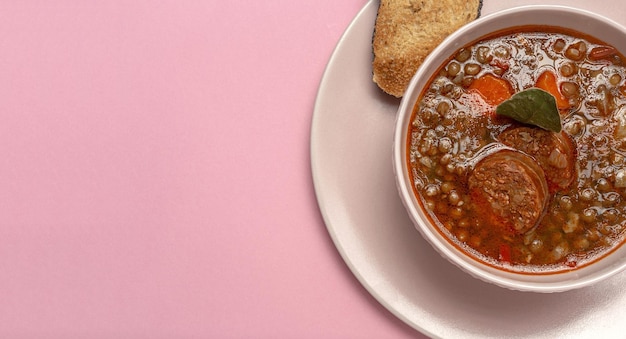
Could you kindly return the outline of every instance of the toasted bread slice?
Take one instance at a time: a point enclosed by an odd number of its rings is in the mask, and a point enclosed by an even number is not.
[[[373,39],[373,80],[383,91],[396,97],[402,97],[407,86],[419,66],[430,52],[446,37],[459,28],[475,19],[479,16],[483,0],[380,0]]]

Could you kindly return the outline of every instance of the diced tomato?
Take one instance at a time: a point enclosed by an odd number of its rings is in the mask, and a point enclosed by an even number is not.
[[[510,245],[504,243],[500,245],[499,250],[499,260],[501,261],[510,263],[511,261],[511,249]]]

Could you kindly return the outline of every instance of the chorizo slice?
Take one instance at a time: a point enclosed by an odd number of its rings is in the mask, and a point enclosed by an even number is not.
[[[577,176],[575,168],[576,158],[576,150],[574,143],[568,135],[564,132],[556,133],[538,128],[522,126],[508,129],[501,133],[498,138],[504,144],[521,151],[533,157],[544,171],[550,192],[553,193],[569,187]]]
[[[548,204],[549,192],[543,171],[532,157],[518,151],[505,149],[489,154],[476,163],[468,178],[469,191],[476,215],[483,224],[493,228],[493,230],[515,234],[523,234],[534,228],[543,216]]]

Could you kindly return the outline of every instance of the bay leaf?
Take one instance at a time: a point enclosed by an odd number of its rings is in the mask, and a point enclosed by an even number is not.
[[[496,113],[500,115],[506,116],[523,123],[530,124],[554,132],[561,132],[562,126],[559,110],[558,110],[555,98],[548,92],[538,88],[530,88],[517,93],[507,100],[499,104],[496,108]]]

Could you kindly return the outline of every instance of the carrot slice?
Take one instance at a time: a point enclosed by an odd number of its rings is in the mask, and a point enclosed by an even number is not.
[[[538,77],[535,86],[548,92],[554,96],[556,100],[557,106],[560,110],[569,108],[570,104],[567,98],[561,94],[557,81],[556,76],[553,72],[549,71],[545,71]]]
[[[507,80],[488,74],[487,74],[473,81],[469,88],[471,90],[478,92],[484,99],[488,103],[495,106],[508,99],[512,96],[513,92],[511,85]]]

